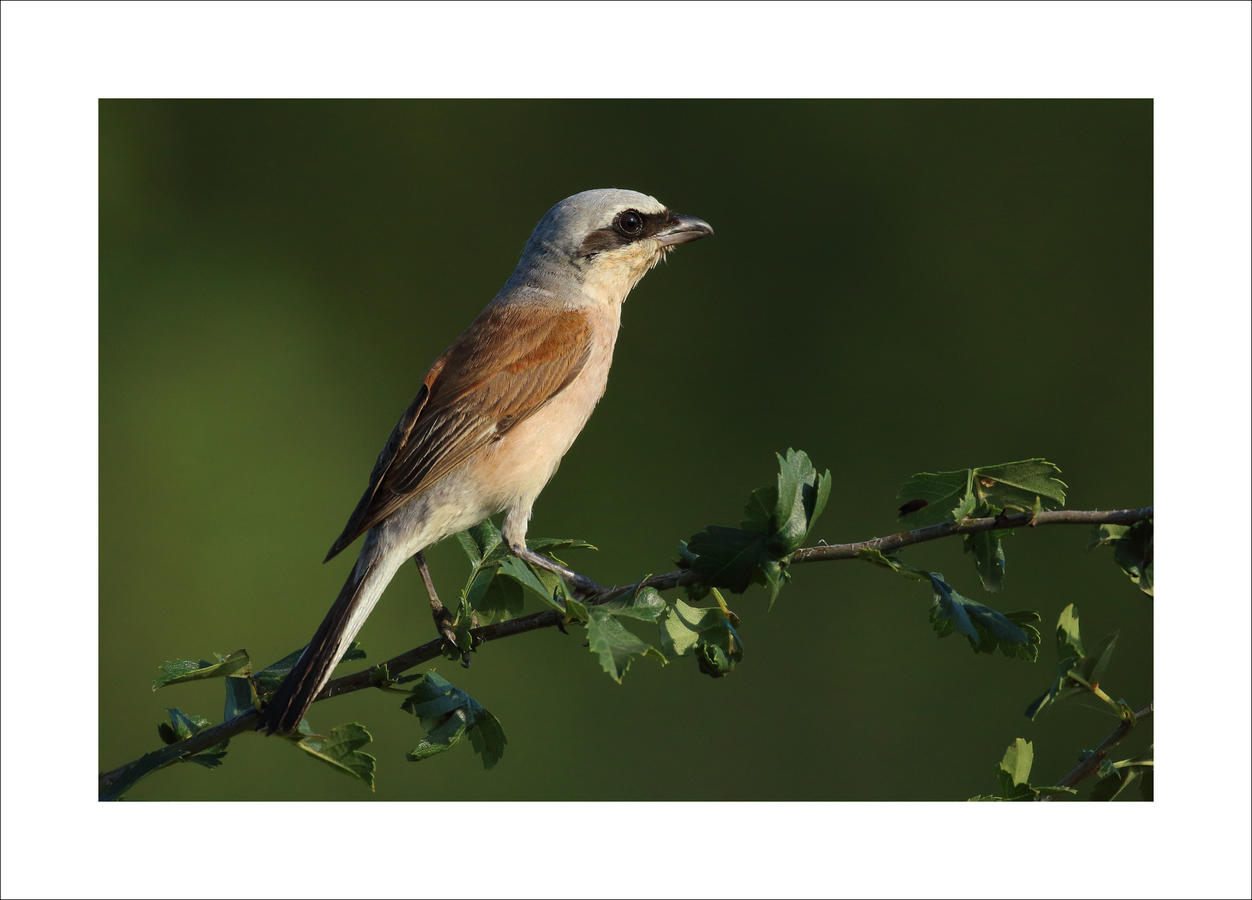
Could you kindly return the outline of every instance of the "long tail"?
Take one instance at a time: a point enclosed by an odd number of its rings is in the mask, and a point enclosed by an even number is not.
[[[359,558],[333,605],[298,661],[268,704],[260,727],[270,733],[294,731],[318,694],[329,680],[334,669],[348,648],[403,560],[383,551],[378,542],[368,537]]]

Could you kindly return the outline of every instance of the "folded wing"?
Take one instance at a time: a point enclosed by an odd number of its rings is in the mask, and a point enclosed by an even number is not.
[[[411,498],[445,476],[476,451],[543,407],[575,379],[589,360],[592,347],[592,329],[584,314],[573,310],[537,315],[534,309],[489,306],[430,368],[415,399],[399,420],[374,466],[367,488],[344,529],[327,554],[327,561]]]

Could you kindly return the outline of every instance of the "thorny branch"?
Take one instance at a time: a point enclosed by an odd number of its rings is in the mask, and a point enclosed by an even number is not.
[[[1063,510],[1033,513],[1016,513],[940,524],[858,542],[801,548],[792,555],[790,564],[855,559],[862,550],[875,549],[884,552],[957,534],[968,534],[992,530],[1067,524],[1130,524],[1153,517],[1153,506],[1134,509],[1104,510]],[[114,787],[126,779],[131,769],[143,762],[145,771],[193,756],[233,736],[256,729],[260,712],[250,710],[99,776],[100,798],[112,795]],[[411,649],[380,664],[329,682],[317,697],[319,701],[366,688],[385,685],[398,674],[441,655],[443,640],[436,639]],[[558,610],[548,610],[470,630],[474,646],[531,631],[562,625],[567,620]],[[677,570],[621,587],[615,587],[583,600],[585,605],[597,605],[648,586],[662,591],[697,581],[692,572]],[[1066,777],[1076,776],[1075,782],[1090,773],[1081,770],[1085,762]]]

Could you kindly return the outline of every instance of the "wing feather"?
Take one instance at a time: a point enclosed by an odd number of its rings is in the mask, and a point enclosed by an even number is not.
[[[412,497],[451,472],[476,451],[534,413],[567,387],[585,367],[592,350],[592,327],[585,314],[571,310],[537,315],[533,308],[488,307],[431,367],[419,392],[392,431],[372,471],[369,484],[344,529],[325,559],[330,559]]]

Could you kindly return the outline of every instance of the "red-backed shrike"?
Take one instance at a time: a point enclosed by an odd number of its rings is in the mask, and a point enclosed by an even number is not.
[[[272,733],[295,729],[401,565],[434,543],[504,511],[503,535],[513,553],[526,561],[558,572],[577,589],[587,591],[593,584],[526,548],[525,536],[534,501],[585,424],[605,389],[624,301],[633,287],[673,246],[712,234],[711,226],[697,218],[675,214],[653,197],[627,190],[605,189],[577,193],[552,207],[537,224],[510,279],[479,316],[431,366],[416,397],[395,426],[372,471],[368,487],[327,556],[327,561],[364,534],[360,555],[341,592],[306,649],[265,710],[262,726]]]

